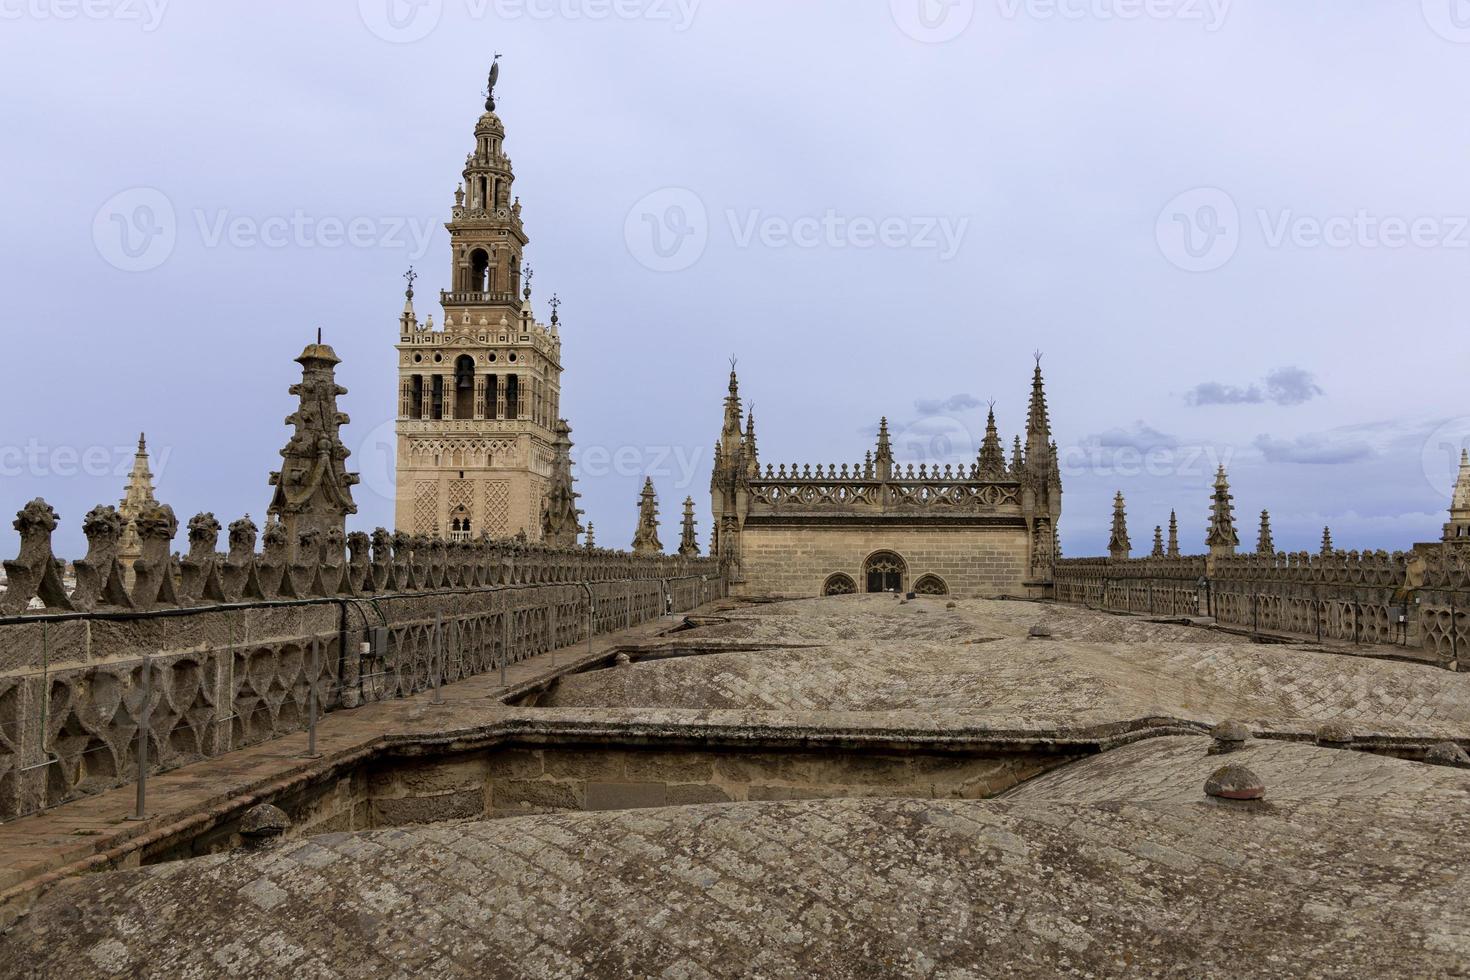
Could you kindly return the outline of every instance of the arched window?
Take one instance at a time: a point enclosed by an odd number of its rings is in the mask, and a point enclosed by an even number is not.
[[[469,419],[474,417],[475,359],[467,354],[458,357],[455,364],[454,418],[459,419]]]
[[[461,505],[455,511],[450,523],[450,541],[471,541],[471,522],[466,508]]]
[[[487,292],[490,287],[490,256],[484,249],[476,249],[471,253],[470,260],[471,265],[470,272],[469,291],[476,292]]]
[[[950,594],[947,585],[939,576],[929,574],[921,577],[914,584],[913,591],[920,595],[944,596]]]
[[[906,564],[900,556],[891,552],[883,551],[874,554],[868,558],[864,568],[866,583],[866,591],[870,593],[903,591],[903,579],[906,572]]]
[[[850,576],[842,573],[835,573],[827,578],[822,591],[822,596],[831,596],[853,594],[857,592],[856,584]]]

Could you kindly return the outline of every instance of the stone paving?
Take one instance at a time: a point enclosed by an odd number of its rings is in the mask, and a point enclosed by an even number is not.
[[[1210,802],[1198,790],[1207,739],[1156,740],[1082,763],[992,802],[843,800],[737,804],[533,817],[318,837],[250,855],[223,855],[69,882],[48,895],[27,920],[0,940],[0,975],[339,976],[661,976],[672,977],[905,976],[938,977],[1093,975],[1416,976],[1452,974],[1470,968],[1470,879],[1458,872],[1470,855],[1470,813],[1463,800],[1470,778],[1458,771],[1305,746],[1271,746],[1267,800],[1261,803]],[[1281,799],[1272,788],[1293,786],[1292,764],[1314,773]]]

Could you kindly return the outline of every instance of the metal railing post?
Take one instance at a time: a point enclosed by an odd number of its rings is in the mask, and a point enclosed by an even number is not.
[[[308,739],[307,758],[320,758],[317,748],[318,688],[318,681],[320,669],[320,648],[321,642],[319,638],[312,641],[312,655],[308,694]]]
[[[146,800],[148,765],[148,739],[151,720],[152,682],[151,657],[145,656],[143,663],[142,694],[142,702],[137,733],[136,758],[137,763],[135,811],[130,820],[138,821],[147,820]]]
[[[433,670],[433,693],[431,702],[436,705],[443,704],[441,687],[445,649],[443,630],[443,614],[436,612],[435,623],[435,639],[434,644],[435,652]]]

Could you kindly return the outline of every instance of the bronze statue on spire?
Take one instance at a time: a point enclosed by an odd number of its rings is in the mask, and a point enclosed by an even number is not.
[[[499,74],[499,61],[502,56],[498,51],[494,56],[488,79],[487,94],[485,108],[487,112],[494,112],[496,108],[494,97],[494,90],[498,80]]]

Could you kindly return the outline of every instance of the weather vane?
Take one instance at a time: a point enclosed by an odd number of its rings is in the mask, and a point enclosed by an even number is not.
[[[408,283],[406,295],[410,301],[414,295],[414,284],[419,275],[411,268],[403,275]]]
[[[499,61],[502,57],[502,53],[496,52],[494,57],[489,75],[485,107],[487,112],[493,112],[496,107],[494,97],[494,90],[498,80],[499,74]]]
[[[532,285],[534,277],[534,271],[531,265],[527,264],[525,268],[523,296],[529,301],[532,293]]]
[[[551,321],[553,325],[559,323],[559,309],[561,302],[558,295],[554,293],[549,303],[552,310]]]

